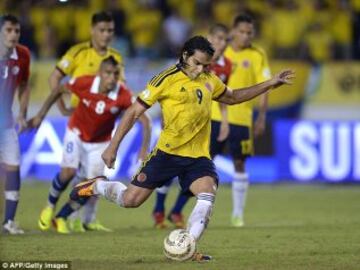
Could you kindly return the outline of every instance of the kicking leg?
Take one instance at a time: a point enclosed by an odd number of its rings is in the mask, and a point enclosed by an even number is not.
[[[101,176],[81,183],[74,188],[71,193],[70,196],[71,199],[78,202],[84,198],[86,198],[98,195],[102,196],[106,199],[122,207],[127,208],[135,208],[140,206],[150,196],[154,189],[150,189],[137,186],[130,183],[128,187],[122,183],[118,181],[107,181],[106,177]]]

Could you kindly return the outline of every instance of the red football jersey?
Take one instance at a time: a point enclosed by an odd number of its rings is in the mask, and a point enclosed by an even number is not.
[[[223,56],[219,58],[217,62],[210,65],[210,70],[218,76],[224,83],[225,84],[227,84],[229,78],[232,70],[232,64],[230,60],[227,57]]]
[[[87,142],[102,142],[110,140],[112,131],[116,120],[120,113],[132,104],[131,100],[132,96],[130,92],[125,85],[119,82],[113,90],[106,95],[99,92],[100,81],[100,77],[96,76],[83,76],[70,80],[65,86],[80,98],[80,102],[71,116],[68,123],[68,127],[79,135],[82,141]]]
[[[29,79],[30,69],[30,53],[28,49],[24,46],[20,45],[16,45],[11,54],[9,58],[0,60],[0,117],[1,117],[0,121],[3,127],[11,127],[13,123],[12,108],[13,101],[16,90],[18,86],[22,83],[27,83]]]

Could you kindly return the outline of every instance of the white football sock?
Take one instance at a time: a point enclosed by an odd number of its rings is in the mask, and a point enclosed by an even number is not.
[[[92,197],[90,197],[88,201],[86,203],[82,208],[82,221],[84,224],[88,224],[93,222],[96,220],[96,216],[98,201],[98,197],[96,196]]]
[[[232,184],[233,209],[233,211],[232,215],[234,216],[243,218],[244,208],[245,208],[246,198],[248,187],[248,174],[246,173],[235,173],[234,178]]]
[[[108,200],[117,204],[121,206],[123,206],[123,195],[125,191],[128,188],[123,183],[116,181],[107,181],[99,180],[95,182],[94,190],[94,194],[98,194],[103,196]]]
[[[199,193],[197,196],[197,202],[188,220],[187,229],[191,235],[193,235],[197,241],[199,240],[209,221],[215,199],[215,195],[211,193]]]

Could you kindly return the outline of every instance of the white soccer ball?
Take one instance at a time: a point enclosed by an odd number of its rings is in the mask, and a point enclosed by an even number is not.
[[[192,258],[196,250],[196,242],[194,237],[185,230],[181,229],[176,229],[171,232],[164,240],[164,253],[166,257],[172,260],[180,261],[184,261]]]

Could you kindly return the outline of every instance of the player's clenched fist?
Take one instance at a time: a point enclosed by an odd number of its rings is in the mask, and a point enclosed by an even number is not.
[[[108,168],[114,168],[114,166],[116,159],[116,153],[117,151],[110,146],[108,146],[105,150],[102,155],[102,158],[105,164]]]

